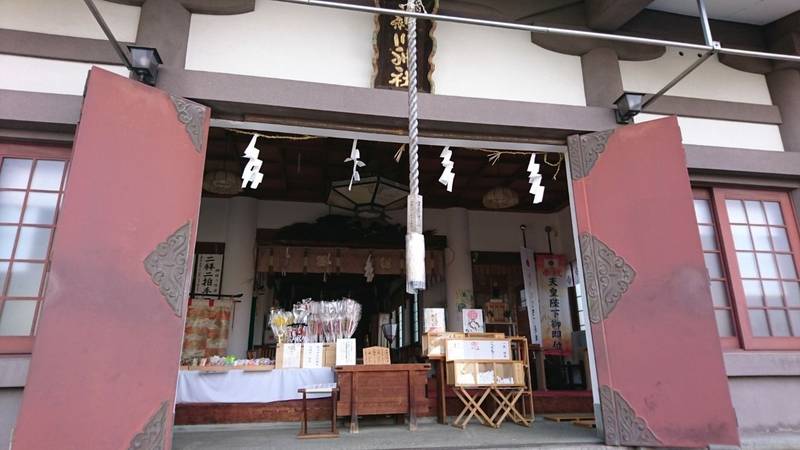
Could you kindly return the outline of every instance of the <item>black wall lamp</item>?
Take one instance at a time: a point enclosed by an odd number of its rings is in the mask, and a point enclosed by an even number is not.
[[[624,124],[630,124],[635,116],[642,111],[643,107],[644,93],[624,92],[615,102],[616,107],[615,114],[617,123]]]
[[[127,51],[116,39],[95,4],[93,0],[84,0],[87,7],[104,33],[122,62],[129,70],[133,72],[136,80],[152,86],[156,83],[159,65],[163,63],[160,56],[155,48],[132,45],[128,45]]]
[[[157,49],[149,47],[145,47],[132,45],[127,45],[131,55],[131,65],[130,69],[134,72],[137,80],[154,87],[156,82],[158,73],[159,65],[163,63]]]

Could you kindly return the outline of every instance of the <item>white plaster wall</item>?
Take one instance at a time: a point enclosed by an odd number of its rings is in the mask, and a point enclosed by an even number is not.
[[[255,11],[234,16],[192,14],[185,69],[317,82],[371,88],[373,47],[374,17],[369,14],[289,4],[266,0],[257,0]]]
[[[678,117],[684,144],[727,147],[773,151],[783,151],[784,149],[778,126],[770,124],[764,124],[684,117]],[[663,115],[649,114],[640,114],[635,117],[635,122],[639,123],[664,117]]]
[[[225,242],[228,224],[229,206],[229,199],[225,198],[213,198],[203,197],[201,201],[198,223],[197,241],[204,242]]]
[[[721,64],[715,54],[688,76],[669,91],[667,95],[768,105],[772,104],[765,76],[737,70]],[[619,61],[624,90],[628,91],[648,93],[656,93],[697,59],[697,51],[669,48],[662,57],[648,61]]]
[[[106,40],[105,35],[89,11],[83,0],[0,0],[0,28],[43,33]],[[125,42],[136,42],[141,7],[116,4],[103,0],[94,0],[97,7],[117,40]]]
[[[586,106],[580,58],[548,51],[532,43],[529,32],[442,22],[438,22],[434,31],[435,43],[433,81],[435,94],[459,96]]]
[[[60,94],[83,95],[87,75],[93,64],[58,60],[55,60],[0,54],[0,89]],[[97,65],[97,66],[128,78],[129,72],[124,66],[108,65]]]
[[[729,383],[731,398],[736,414],[740,430],[750,432],[800,431],[800,409],[797,401],[800,397],[800,377],[785,376],[783,377],[741,377],[729,378]]]

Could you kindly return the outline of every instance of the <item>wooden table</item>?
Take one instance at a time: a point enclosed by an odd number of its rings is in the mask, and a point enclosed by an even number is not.
[[[299,388],[297,392],[302,394],[302,414],[301,429],[298,435],[299,439],[320,438],[335,438],[340,436],[337,429],[336,398],[339,391],[338,387],[326,388],[328,389],[308,388]],[[312,393],[320,393],[323,392],[330,392],[331,396],[332,411],[331,420],[330,432],[308,432],[307,394]]]
[[[350,431],[358,434],[358,415],[376,415],[409,414],[409,430],[414,431],[417,426],[417,414],[426,413],[428,409],[425,387],[430,364],[390,364],[388,365],[371,365],[337,366],[334,369],[337,384],[340,390],[337,411],[338,416],[351,416]]]

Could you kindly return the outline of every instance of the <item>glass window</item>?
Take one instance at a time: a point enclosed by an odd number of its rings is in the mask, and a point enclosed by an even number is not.
[[[711,291],[718,331],[721,337],[736,337],[736,332],[733,323],[733,312],[729,297],[728,277],[722,262],[722,256],[714,220],[712,203],[709,199],[701,198],[695,198],[694,205],[705,262],[711,285]]]
[[[67,163],[66,160],[10,157],[0,156],[0,336],[32,336],[36,326],[36,320],[42,299],[52,238],[59,204],[61,200]]]
[[[700,238],[711,285],[711,290],[718,330],[723,342],[734,343],[747,349],[800,349],[800,279],[798,275],[798,233],[793,207],[786,192],[729,190],[713,188],[708,190],[696,190],[694,203]]]
[[[726,199],[727,214],[743,224],[735,225],[731,223],[730,227],[737,253],[737,261],[742,285],[747,301],[748,314],[753,335],[759,337],[800,337],[800,328],[791,328],[789,316],[795,306],[791,303],[795,294],[792,289],[798,281],[794,252],[789,242],[787,230],[783,216],[787,213],[780,202],[748,199]],[[749,248],[755,251],[738,251],[740,241],[750,240],[752,244]],[[742,217],[741,204],[743,204],[745,213]],[[753,295],[759,291],[760,295]]]

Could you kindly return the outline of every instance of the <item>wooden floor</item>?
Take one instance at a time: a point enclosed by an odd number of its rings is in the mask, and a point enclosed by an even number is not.
[[[572,422],[581,421],[594,420],[594,415],[590,413],[559,413],[555,414],[544,414],[543,417],[548,420],[559,422]]]
[[[572,421],[573,425],[587,428],[596,428],[596,423],[594,419],[590,420],[582,420],[573,422]]]

